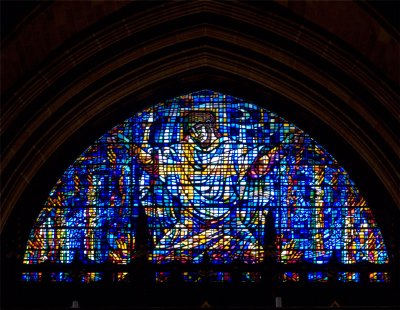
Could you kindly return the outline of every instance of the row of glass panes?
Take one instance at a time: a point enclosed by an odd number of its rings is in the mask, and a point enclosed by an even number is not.
[[[205,281],[214,282],[228,282],[238,281],[244,283],[257,283],[261,282],[261,272],[246,272],[240,273],[235,280],[235,276],[229,272],[184,272],[177,274],[169,271],[155,273],[155,279],[156,283],[166,283],[177,280],[177,275],[180,281],[195,283],[200,283]],[[104,272],[84,272],[79,278],[80,283],[86,283],[97,282],[103,280]],[[360,272],[347,272],[338,272],[337,276],[337,280],[341,282],[360,282],[361,276]],[[328,282],[331,275],[326,272],[309,272],[307,275],[307,282]],[[52,282],[73,282],[73,278],[71,274],[67,272],[51,272],[49,280]],[[389,272],[371,272],[368,277],[370,283],[390,282]],[[21,280],[27,282],[43,282],[43,272],[23,272]],[[285,282],[299,282],[301,278],[299,272],[291,272],[290,271],[279,274],[280,281]],[[119,282],[128,281],[129,277],[128,272],[112,273],[112,281]]]

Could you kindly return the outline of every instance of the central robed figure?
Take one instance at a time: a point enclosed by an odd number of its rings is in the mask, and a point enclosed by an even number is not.
[[[263,228],[268,209],[267,204],[271,191],[261,187],[247,187],[251,180],[262,178],[287,154],[301,148],[300,140],[302,136],[300,132],[291,132],[279,145],[269,149],[263,145],[254,147],[245,144],[219,132],[215,113],[205,110],[198,110],[185,113],[182,119],[184,136],[183,140],[166,146],[152,147],[145,143],[138,145],[131,145],[132,154],[151,178],[153,182],[146,182],[146,174],[141,183],[140,194],[148,216],[167,218],[175,222],[173,226],[166,229],[161,239],[157,240],[152,255],[153,261],[172,261],[178,257],[182,261],[200,261],[205,253],[214,261],[223,262],[237,260],[247,263],[262,262],[264,252],[258,236]],[[250,199],[258,205],[250,209],[241,203],[245,199]],[[164,204],[160,205],[153,197],[157,195],[154,191],[162,192]],[[144,132],[144,141],[149,141],[150,125]],[[154,123],[149,115],[148,124]]]

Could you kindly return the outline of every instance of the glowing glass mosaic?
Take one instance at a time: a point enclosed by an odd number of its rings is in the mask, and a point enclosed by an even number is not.
[[[374,272],[369,274],[369,282],[388,282],[390,281],[389,274],[388,272]]]
[[[308,281],[311,282],[328,282],[328,273],[326,272],[310,272],[312,273],[308,273]]]
[[[346,172],[329,153],[308,135],[294,125],[256,105],[237,98],[208,90],[204,90],[175,98],[144,110],[111,129],[86,150],[65,172],[52,190],[31,231],[24,259],[24,264],[39,264],[46,261],[70,264],[76,257],[85,264],[112,263],[122,265],[132,262],[141,250],[136,245],[140,218],[145,217],[150,236],[148,255],[150,263],[161,264],[175,261],[197,264],[207,258],[211,264],[227,264],[238,261],[244,264],[256,264],[264,261],[266,236],[272,229],[276,235],[274,243],[278,263],[291,264],[302,262],[325,265],[336,255],[341,264],[354,264],[360,262],[383,264],[389,261],[381,233],[367,204]],[[85,282],[99,281],[101,273],[88,273],[81,280]],[[341,280],[357,281],[357,275],[341,274]],[[266,219],[269,214],[273,216],[274,227],[266,227]],[[299,275],[286,273],[286,278],[296,281]],[[310,279],[325,279],[320,275],[310,275]],[[162,273],[158,281],[168,278],[168,273]],[[26,279],[39,277],[35,274],[25,274]],[[228,279],[229,275],[220,273],[217,278]],[[187,273],[184,280],[189,282],[193,275]],[[375,275],[370,279],[385,279],[385,276]],[[64,279],[66,275],[54,275],[54,279]]]

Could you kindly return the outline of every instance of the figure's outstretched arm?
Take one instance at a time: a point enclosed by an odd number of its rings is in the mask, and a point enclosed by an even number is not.
[[[256,158],[251,167],[249,173],[250,177],[255,178],[262,176],[270,172],[274,165],[279,164],[280,160],[287,156],[291,151],[301,149],[304,141],[304,135],[301,131],[297,131],[292,133],[282,142],[277,146],[269,150],[263,150],[260,155]]]
[[[156,157],[153,153],[153,149],[148,142],[150,134],[150,126],[146,126],[143,136],[143,142],[140,146],[131,142],[122,132],[117,129],[111,135],[107,140],[108,142],[112,142],[116,143],[121,144],[127,149],[132,157],[136,157],[137,160],[143,169],[149,173],[153,174],[157,174],[157,166]]]

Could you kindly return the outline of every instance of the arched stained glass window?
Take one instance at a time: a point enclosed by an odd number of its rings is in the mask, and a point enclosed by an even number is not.
[[[329,153],[306,133],[277,115],[244,100],[209,90],[204,90],[172,99],[144,110],[111,129],[86,150],[65,172],[52,190],[31,231],[24,258],[24,264],[32,265],[44,263],[71,264],[75,259],[87,265],[110,263],[126,266],[145,253],[149,263],[162,266],[174,262],[194,264],[205,262],[215,265],[224,265],[238,262],[249,266],[264,263],[271,253],[267,249],[274,248],[273,261],[290,267],[300,263],[326,265],[333,260],[346,266],[364,263],[379,265],[388,263],[388,256],[381,233],[366,202],[347,173]],[[359,273],[345,269],[337,275],[339,281],[359,281]],[[325,271],[314,271],[307,274],[308,281],[326,282],[328,277]],[[370,282],[383,282],[388,280],[388,273],[379,271],[369,273]],[[289,270],[281,275],[281,281],[298,281],[299,273]],[[40,281],[41,272],[24,272],[23,279],[30,281]],[[102,273],[90,272],[83,275],[82,282],[97,281]],[[70,281],[70,275],[61,272],[52,274],[53,281]],[[221,271],[216,276],[217,281],[228,281],[230,276]],[[197,275],[184,271],[186,281],[198,281]],[[157,272],[157,281],[163,281],[169,272]],[[248,272],[244,275],[252,281],[257,277],[256,273]],[[116,273],[114,280],[119,281],[127,272]]]

